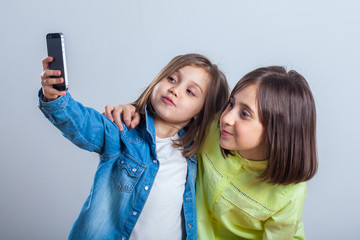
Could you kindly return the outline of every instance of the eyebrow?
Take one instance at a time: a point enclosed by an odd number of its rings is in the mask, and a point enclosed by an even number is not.
[[[248,110],[253,114],[254,114],[254,112],[251,108],[251,106],[250,108],[247,104],[243,103],[241,103],[239,104]]]

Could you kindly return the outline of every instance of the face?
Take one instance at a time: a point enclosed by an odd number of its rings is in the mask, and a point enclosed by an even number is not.
[[[186,66],[181,68],[168,77],[163,79],[155,86],[151,95],[151,103],[156,113],[156,117],[168,123],[179,125],[180,128],[186,126],[189,121],[200,112],[204,104],[208,86],[210,81],[209,74],[202,68],[191,66]]]
[[[257,85],[253,84],[244,88],[230,98],[228,105],[222,114],[220,120],[220,128],[221,132],[220,143],[221,147],[228,150],[237,150],[240,155],[245,158],[251,160],[265,160],[265,154],[263,136],[264,132],[264,128],[259,120],[258,109],[256,98],[257,90]]]

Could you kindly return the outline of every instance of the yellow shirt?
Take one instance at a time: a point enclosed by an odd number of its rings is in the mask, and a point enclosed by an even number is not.
[[[198,230],[198,236],[199,240],[207,240],[254,239],[272,239],[276,240],[289,239],[305,239],[303,226],[301,218],[305,199],[307,194],[307,187],[305,182],[297,184],[285,185],[273,185],[260,181],[257,177],[266,167],[267,161],[250,161],[243,158],[238,154],[224,158],[221,153],[219,145],[219,138],[220,134],[217,124],[218,118],[212,124],[203,149],[199,152],[198,161],[199,166],[196,187],[196,199]]]

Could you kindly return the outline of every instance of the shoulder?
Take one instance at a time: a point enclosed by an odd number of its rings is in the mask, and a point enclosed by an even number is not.
[[[286,206],[289,205],[303,205],[307,195],[307,186],[306,182],[301,182],[301,183],[285,185],[269,185],[269,189],[267,199],[273,206],[274,209],[281,209]]]
[[[301,182],[301,183],[285,185],[273,185],[273,190],[280,195],[287,199],[292,198],[300,196],[306,196],[307,192],[307,186],[306,182]]]
[[[130,143],[135,144],[143,142],[147,140],[147,130],[145,120],[142,119],[138,126],[134,127],[136,128],[129,130],[123,123],[124,128],[120,133],[122,140],[126,141]],[[148,140],[150,140],[151,136],[150,135]]]
[[[302,182],[297,184],[283,185],[275,185],[265,182],[263,182],[258,178],[248,174],[246,172],[242,172],[238,179],[234,183],[233,187],[237,188],[239,192],[242,192],[255,202],[261,203],[260,205],[266,206],[268,209],[272,209],[273,212],[276,212],[288,205],[302,205],[304,202],[307,195],[307,187],[306,182]]]

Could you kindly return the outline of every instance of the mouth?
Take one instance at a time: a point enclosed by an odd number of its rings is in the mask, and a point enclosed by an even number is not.
[[[221,132],[221,136],[227,137],[228,136],[233,136],[233,134],[225,130],[222,130]]]
[[[162,101],[167,104],[170,105],[175,106],[175,105],[171,98],[166,96],[164,97],[162,97]]]

